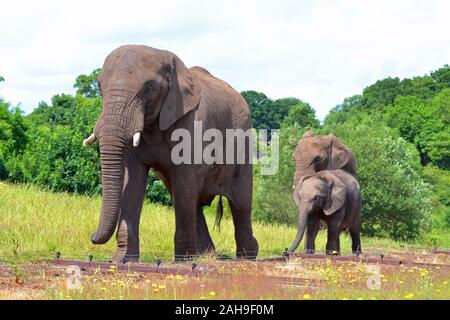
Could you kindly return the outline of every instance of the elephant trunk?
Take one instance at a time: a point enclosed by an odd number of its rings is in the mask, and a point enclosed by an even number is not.
[[[302,240],[306,227],[306,223],[308,215],[306,214],[300,214],[299,217],[299,221],[297,234],[295,239],[290,247],[287,252],[290,253],[294,252],[298,247]]]
[[[137,132],[141,132],[143,129],[144,116],[141,108],[134,106],[129,106],[126,100],[113,106],[105,104],[104,109],[95,129],[95,136],[99,137],[102,180],[102,206],[99,224],[96,232],[90,237],[93,244],[104,244],[111,238],[115,231],[119,219],[122,203],[122,197],[124,180],[125,162],[125,152],[130,152],[133,143],[136,147],[136,137],[133,142],[133,138]]]
[[[105,244],[112,236],[116,228],[120,213],[123,186],[124,172],[124,165],[123,161],[124,157],[124,143],[118,139],[113,139],[112,137],[102,137],[100,144],[100,151],[102,178],[102,207],[99,225],[97,231],[90,237],[93,244]],[[113,144],[113,140],[117,141]]]

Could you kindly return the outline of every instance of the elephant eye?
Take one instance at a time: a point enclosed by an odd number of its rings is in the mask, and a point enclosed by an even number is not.
[[[314,198],[314,202],[319,203],[321,199],[320,196],[315,196]]]
[[[148,81],[145,85],[143,91],[143,95],[144,97],[148,97],[153,96],[156,92],[157,94],[157,83],[154,81]]]

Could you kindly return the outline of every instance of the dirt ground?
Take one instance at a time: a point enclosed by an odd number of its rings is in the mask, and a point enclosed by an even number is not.
[[[384,299],[402,299],[406,298],[423,299],[450,299],[450,291],[447,286],[450,279],[450,255],[432,253],[421,250],[410,250],[401,252],[390,252],[383,259],[394,259],[403,261],[405,265],[380,265],[380,280],[384,290],[376,295],[366,289],[367,282],[370,277],[366,264],[354,261],[340,261],[332,258],[322,259],[292,258],[287,261],[233,261],[201,260],[197,262],[196,271],[214,271],[201,276],[179,275],[175,270],[173,274],[164,274],[129,272],[120,272],[113,266],[108,270],[84,270],[82,276],[83,289],[76,291],[67,289],[66,267],[47,264],[22,263],[18,265],[0,265],[0,299],[186,299],[201,299],[206,298],[229,299],[300,299],[304,298],[331,299],[365,297]],[[192,263],[178,264],[166,263],[164,267],[188,270],[192,267]],[[376,249],[362,257],[377,257]],[[428,263],[434,266],[416,267],[413,263]]]

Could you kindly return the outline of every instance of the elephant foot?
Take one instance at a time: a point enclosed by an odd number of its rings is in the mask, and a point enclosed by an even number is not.
[[[191,261],[195,258],[198,257],[195,247],[191,244],[183,246],[175,244],[176,248],[175,250],[174,261],[177,262]]]
[[[214,244],[210,241],[197,241],[196,248],[196,253],[199,255],[206,255],[210,254],[214,255],[216,251]]]
[[[111,262],[119,263],[138,262],[139,262],[139,253],[134,254],[130,253],[124,253],[119,251],[115,253],[111,260]]]
[[[313,249],[305,249],[304,253],[307,254],[314,254],[315,252],[315,250]]]
[[[259,251],[259,246],[257,240],[253,237],[243,246],[238,246],[236,254],[237,259],[256,259],[257,256]]]

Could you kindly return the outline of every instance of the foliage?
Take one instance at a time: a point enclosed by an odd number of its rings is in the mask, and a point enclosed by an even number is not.
[[[446,170],[440,169],[431,165],[429,165],[423,168],[423,176],[425,180],[433,186],[433,195],[432,200],[434,205],[436,209],[434,213],[434,220],[438,227],[450,227],[450,171]]]
[[[20,160],[22,175],[21,180],[27,182],[50,188],[51,190],[72,192],[84,194],[96,194],[100,192],[99,160],[97,148],[84,148],[81,143],[86,136],[90,134],[101,108],[101,99],[88,99],[81,96],[73,97],[65,95],[63,103],[59,103],[54,106],[43,106],[30,116],[29,123],[34,130],[30,130],[30,143]],[[54,97],[54,103],[60,99]]]
[[[287,115],[282,122],[282,127],[286,127],[294,125],[297,125],[301,127],[319,127],[320,123],[318,119],[316,118],[315,114],[315,110],[307,103],[302,102],[295,105],[290,108]]]
[[[253,128],[260,129],[277,129],[281,128],[283,120],[288,116],[290,110],[296,105],[295,111],[292,113],[290,122],[295,121],[300,121],[295,119],[296,114],[297,112],[297,116],[302,117],[302,121],[316,121],[314,114],[314,110],[307,104],[296,98],[285,98],[274,100],[272,100],[263,93],[254,91],[245,91],[241,93],[249,106],[251,114]],[[308,116],[303,120],[304,115]]]
[[[9,177],[11,170],[14,170],[15,164],[13,159],[17,156],[21,155],[25,147],[28,138],[26,134],[27,127],[23,120],[23,114],[20,108],[11,106],[11,105],[0,97],[0,179],[5,179]]]
[[[344,99],[344,102],[331,109],[329,113],[326,117],[324,123],[325,125],[338,124],[342,124],[362,108],[362,100],[363,96],[359,95],[354,95],[354,96]]]
[[[148,180],[146,191],[146,197],[150,202],[163,204],[164,205],[172,205],[171,197],[164,184],[152,170],[149,175]]]
[[[81,95],[88,98],[97,98],[101,96],[100,88],[97,79],[102,69],[98,68],[93,71],[90,75],[84,75],[86,74],[79,75],[76,79],[74,86],[77,90],[77,94]]]

